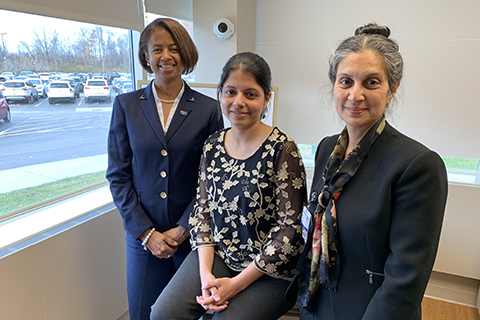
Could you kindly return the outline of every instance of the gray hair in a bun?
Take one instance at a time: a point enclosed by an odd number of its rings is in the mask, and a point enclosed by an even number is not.
[[[385,65],[385,69],[390,89],[400,82],[403,76],[403,59],[400,53],[398,44],[393,40],[389,38],[390,34],[390,28],[371,23],[364,26],[358,27],[355,31],[355,35],[343,40],[331,56],[329,61],[330,67],[329,74],[329,78],[332,84],[335,84],[339,64],[345,57],[352,53],[361,53],[365,51],[373,51],[380,55],[383,59]]]

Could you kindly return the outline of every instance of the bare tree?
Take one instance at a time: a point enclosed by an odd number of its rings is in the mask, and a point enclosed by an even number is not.
[[[33,47],[24,41],[21,41],[19,46],[23,49],[25,54],[25,58],[23,62],[23,68],[28,70],[35,69],[31,67],[33,66],[34,67],[36,63],[36,54]]]
[[[104,31],[103,27],[99,26],[96,26],[93,33],[96,41],[97,47],[98,56],[100,59],[102,67],[102,73],[105,73],[105,67],[106,61],[105,50],[106,52],[104,37]]]
[[[117,46],[120,58],[119,60],[122,62],[121,69],[124,70],[129,70],[130,68],[130,44],[128,34],[125,33],[120,35],[117,39]]]
[[[37,67],[38,67],[42,70],[48,71],[49,69],[50,60],[49,49],[49,41],[47,33],[44,27],[41,29],[42,33],[38,34],[36,30],[33,30],[35,37],[33,45],[35,51],[38,53],[39,61],[37,61]]]
[[[89,64],[93,63],[94,55],[94,51],[93,44],[90,40],[90,36],[91,30],[82,26],[77,33],[77,39],[74,45],[74,49],[76,52],[77,57],[79,56],[83,65],[83,70],[87,70]]]

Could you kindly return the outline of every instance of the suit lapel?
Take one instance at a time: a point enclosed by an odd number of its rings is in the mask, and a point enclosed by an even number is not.
[[[183,96],[181,98],[166,134],[166,141],[168,142],[172,137],[178,130],[182,124],[190,114],[195,101],[194,97],[193,92],[187,84],[185,84],[185,88]]]
[[[158,138],[165,148],[167,147],[167,141],[166,141],[162,125],[161,125],[155,101],[153,94],[151,90],[151,82],[145,89],[143,94],[140,97],[140,105],[145,116],[148,122],[152,128]]]

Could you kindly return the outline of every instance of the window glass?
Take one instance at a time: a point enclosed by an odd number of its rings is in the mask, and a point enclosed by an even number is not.
[[[449,181],[453,182],[468,183],[473,183],[480,184],[480,169],[479,164],[480,160],[476,159],[453,157],[442,157],[446,165],[447,169],[448,177]]]
[[[106,183],[105,172],[107,164],[106,143],[111,113],[112,102],[120,90],[115,90],[110,81],[117,77],[124,79],[131,78],[131,63],[129,30],[16,12],[0,10],[0,19],[4,27],[0,27],[0,74],[8,80],[0,85],[3,96],[0,100],[0,179],[0,220],[21,212],[29,206],[60,197],[97,184]],[[89,99],[85,102],[84,85],[95,74],[107,80],[94,81],[107,88],[110,99]],[[50,88],[58,87],[69,88],[70,81],[73,89],[60,96],[58,90],[50,95]],[[8,82],[21,76],[28,83],[35,83],[37,87],[29,87],[20,81]],[[54,84],[54,80],[68,81]]]
[[[480,159],[474,159],[454,157],[442,157],[443,160],[447,169],[447,174],[449,182],[466,183],[480,184]],[[315,154],[317,147],[316,145],[297,144],[301,153],[304,164],[307,169],[313,169],[315,164]]]

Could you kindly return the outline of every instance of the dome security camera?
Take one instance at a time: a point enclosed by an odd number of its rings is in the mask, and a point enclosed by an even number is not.
[[[213,26],[213,31],[216,36],[223,40],[225,40],[232,36],[234,32],[234,27],[233,23],[229,20],[225,18],[222,18],[215,22]]]

